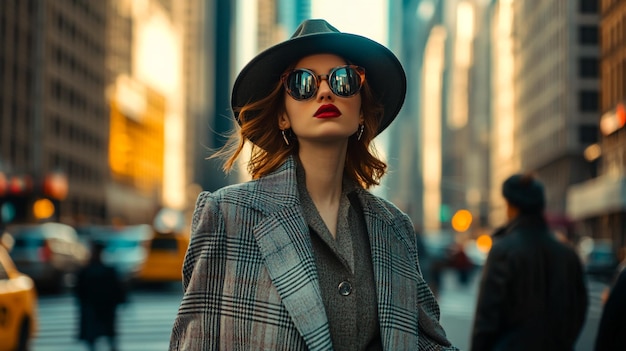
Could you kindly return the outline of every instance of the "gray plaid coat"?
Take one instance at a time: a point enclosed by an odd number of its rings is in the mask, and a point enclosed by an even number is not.
[[[184,295],[171,333],[170,350],[332,350],[332,344],[318,280],[314,255],[308,229],[299,203],[295,161],[290,157],[276,172],[256,180],[223,188],[213,193],[203,192],[199,196],[193,218],[191,239],[183,268]],[[385,350],[455,350],[446,339],[445,333],[439,324],[439,308],[420,271],[414,231],[409,218],[392,204],[364,190],[358,190],[370,239],[378,302],[381,337]]]

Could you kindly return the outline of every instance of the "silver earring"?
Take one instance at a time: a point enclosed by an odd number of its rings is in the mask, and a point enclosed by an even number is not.
[[[359,126],[358,136],[357,134],[357,140],[360,141],[364,131],[364,126],[365,125],[361,124]]]
[[[287,146],[291,145],[290,144],[285,132],[285,130],[281,130],[282,136]]]

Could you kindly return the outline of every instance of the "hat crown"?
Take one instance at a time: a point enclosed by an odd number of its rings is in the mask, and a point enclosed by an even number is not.
[[[324,20],[322,19],[310,19],[302,22],[291,37],[291,39],[313,34],[332,33],[339,33],[339,30],[334,27]]]

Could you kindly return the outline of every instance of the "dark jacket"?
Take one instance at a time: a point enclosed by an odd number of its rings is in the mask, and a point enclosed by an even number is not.
[[[626,269],[623,269],[619,275],[614,285],[603,309],[602,316],[599,325],[595,346],[595,351],[616,350],[626,350]]]
[[[539,215],[522,215],[511,222],[506,231],[495,243],[486,261],[480,288],[472,338],[471,349],[475,351],[494,350],[535,350],[573,350],[577,338],[583,326],[587,308],[587,293],[581,263],[577,254],[569,247],[559,242],[550,231],[544,219]]]
[[[78,300],[80,309],[80,318],[79,339],[92,342],[99,336],[109,336],[113,337],[117,334],[115,330],[116,308],[119,304],[126,302],[126,292],[123,284],[114,268],[105,265],[98,261],[93,260],[81,270],[77,277],[77,283],[75,289],[76,296]]]

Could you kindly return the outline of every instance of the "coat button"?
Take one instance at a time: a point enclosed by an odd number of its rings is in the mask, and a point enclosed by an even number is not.
[[[347,296],[351,294],[352,288],[350,282],[346,281],[342,281],[338,286],[338,290],[341,295],[343,296]]]

